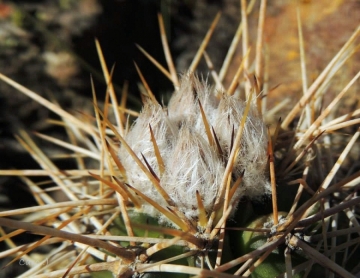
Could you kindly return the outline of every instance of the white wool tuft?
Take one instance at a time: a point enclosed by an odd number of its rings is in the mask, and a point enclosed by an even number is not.
[[[170,101],[167,109],[148,101],[144,106],[138,118],[130,130],[125,139],[137,156],[142,159],[142,154],[160,179],[160,184],[170,197],[177,208],[191,221],[196,221],[198,215],[196,194],[197,190],[202,198],[207,214],[211,213],[224,173],[226,166],[224,162],[230,156],[230,147],[233,127],[236,136],[246,104],[237,97],[224,95],[218,100],[209,90],[205,82],[199,80],[193,75],[189,74],[183,77],[179,91],[175,92]],[[244,196],[255,198],[271,192],[267,176],[267,135],[265,126],[254,105],[252,105],[247,118],[241,141],[240,152],[236,160],[232,176],[235,181],[245,169],[245,172],[242,183],[233,198]],[[134,161],[125,148],[120,147],[119,156],[126,170],[129,184],[136,188],[156,202],[164,207],[168,205],[144,173]],[[209,144],[199,105],[199,100],[204,110],[209,124],[213,127],[222,149],[224,157],[220,157],[216,148]],[[159,168],[150,134],[149,123],[151,126],[165,166],[165,172],[160,176]],[[161,221],[169,222],[150,205],[144,202],[142,207],[150,215],[160,217]]]

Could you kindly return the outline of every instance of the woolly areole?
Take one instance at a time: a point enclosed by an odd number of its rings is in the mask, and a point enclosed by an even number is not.
[[[230,155],[233,138],[239,128],[246,104],[236,96],[221,95],[220,99],[216,98],[210,91],[205,81],[201,81],[192,74],[187,74],[182,79],[179,90],[175,92],[166,108],[151,100],[147,100],[139,116],[125,137],[126,141],[138,157],[144,162],[142,155],[160,180],[160,185],[170,197],[174,206],[192,222],[197,221],[198,217],[198,204],[195,192],[199,192],[207,214],[212,212],[225,170],[227,161]],[[233,195],[232,200],[238,200],[243,196],[255,198],[271,192],[267,176],[267,134],[263,120],[258,114],[255,104],[251,104],[240,143],[240,150],[235,160],[231,177],[233,183],[244,172],[242,183]],[[125,148],[120,146],[119,157],[126,171],[127,178],[126,182],[165,208],[169,206],[161,195]],[[210,144],[201,112],[200,103],[210,127],[213,127],[213,137],[217,139],[221,149],[221,154],[215,145]],[[161,175],[158,161],[156,157],[149,126],[152,128],[165,168]],[[161,221],[170,222],[149,204],[144,201],[142,205],[145,212],[152,216],[159,217]]]

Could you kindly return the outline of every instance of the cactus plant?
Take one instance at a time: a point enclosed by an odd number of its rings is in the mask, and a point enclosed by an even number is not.
[[[304,86],[304,94],[287,114],[283,121],[266,123],[281,105],[267,111],[263,102],[267,93],[262,82],[266,82],[261,70],[262,52],[256,50],[254,75],[252,71],[247,29],[243,27],[243,59],[227,88],[222,84],[225,75],[219,76],[211,66],[211,60],[204,50],[219,18],[217,15],[187,73],[179,80],[170,55],[166,54],[169,69],[154,63],[174,83],[174,92],[167,107],[157,100],[138,69],[143,82],[142,100],[144,105],[141,112],[128,110],[116,97],[99,42],[95,42],[108,86],[106,99],[101,109],[94,91],[94,115],[73,115],[0,73],[0,79],[57,114],[63,121],[54,123],[64,127],[68,135],[68,142],[41,134],[37,136],[65,148],[67,158],[74,159],[78,169],[59,169],[51,157],[43,152],[24,129],[18,131],[17,139],[44,170],[3,170],[1,175],[17,175],[26,183],[39,205],[31,207],[0,212],[0,225],[15,231],[1,230],[1,241],[8,243],[9,249],[0,253],[1,257],[12,257],[11,263],[20,262],[32,267],[20,277],[57,277],[89,275],[96,277],[229,277],[245,276],[262,277],[284,276],[288,277],[327,276],[353,277],[359,274],[359,199],[357,195],[360,173],[356,164],[345,175],[339,171],[343,163],[351,163],[359,159],[358,153],[350,150],[359,148],[359,108],[340,115],[335,108],[360,77],[359,70],[333,99],[322,102],[326,92],[338,70],[351,59],[358,48],[355,42],[360,34],[360,26],[310,86]],[[213,87],[194,73],[200,56],[205,56],[215,82]],[[25,232],[41,235],[39,239],[27,244],[16,246],[11,238]],[[37,175],[47,176],[52,187],[45,187],[28,177]],[[52,190],[63,193],[69,201],[57,202],[48,194]],[[162,18],[158,16],[165,53],[169,53]],[[242,1],[242,26],[246,26],[246,1]],[[36,252],[44,246],[52,246],[46,255]],[[265,1],[261,1],[260,18],[265,16]],[[138,118],[130,125],[126,115],[134,115]],[[259,27],[260,38],[264,23],[260,20]],[[238,33],[233,41],[241,39]],[[227,64],[220,70],[226,72]],[[151,58],[143,48],[139,49]],[[85,165],[97,165],[91,169]]]

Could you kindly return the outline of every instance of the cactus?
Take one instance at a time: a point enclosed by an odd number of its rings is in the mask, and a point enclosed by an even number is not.
[[[72,115],[60,107],[0,73],[0,79],[58,115],[69,137],[68,142],[42,134],[36,134],[41,138],[64,148],[67,158],[73,158],[79,169],[60,169],[23,129],[15,137],[44,170],[2,170],[0,175],[16,175],[24,181],[40,205],[0,212],[0,225],[14,231],[1,230],[1,241],[8,243],[9,249],[0,253],[2,257],[12,257],[11,263],[18,262],[30,265],[30,269],[19,277],[63,277],[67,276],[118,277],[233,277],[243,276],[264,277],[284,276],[288,277],[325,276],[354,277],[359,274],[359,199],[357,195],[360,173],[355,166],[345,175],[339,171],[343,163],[351,163],[360,157],[353,150],[359,147],[359,108],[340,115],[335,108],[360,77],[359,70],[331,101],[322,102],[328,87],[345,62],[351,59],[358,48],[355,42],[360,34],[360,26],[353,34],[312,84],[304,87],[304,94],[282,120],[273,121],[273,111],[281,107],[282,103],[266,112],[264,101],[266,94],[261,67],[263,56],[260,50],[255,53],[255,73],[251,74],[251,57],[247,42],[248,30],[243,28],[243,60],[226,89],[223,83],[225,75],[220,76],[211,67],[211,61],[204,50],[219,19],[217,15],[187,73],[179,80],[170,55],[166,56],[169,69],[153,62],[174,83],[174,92],[167,106],[159,103],[137,67],[143,86],[142,99],[144,105],[140,112],[132,111],[117,99],[99,42],[95,42],[108,86],[106,99],[101,109],[94,91],[94,115]],[[63,193],[69,201],[58,202],[51,197],[48,191],[29,177],[37,175],[48,176],[53,189]],[[214,84],[197,76],[194,72],[201,56],[205,57],[211,71]],[[32,243],[16,246],[11,238],[25,232],[42,235]],[[162,18],[158,17],[165,53],[169,53]],[[242,1],[242,25],[246,25],[246,1]],[[36,251],[44,246],[51,246],[45,256]],[[265,16],[265,1],[261,1],[260,18]],[[131,126],[127,120],[127,115],[135,115],[136,119]],[[264,23],[259,21],[259,31],[261,35]],[[141,51],[151,59],[150,54],[140,47]],[[238,32],[234,39],[235,43],[241,38]],[[93,169],[84,165],[96,165]],[[221,71],[226,72],[226,63]]]

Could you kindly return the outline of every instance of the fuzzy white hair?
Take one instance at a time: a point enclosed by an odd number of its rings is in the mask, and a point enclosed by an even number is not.
[[[233,130],[238,131],[245,107],[245,103],[237,97],[224,95],[218,100],[210,91],[206,83],[197,79],[193,74],[187,74],[182,78],[180,89],[172,96],[167,109],[150,101],[146,102],[139,116],[126,136],[125,139],[129,145],[138,157],[144,156],[150,166],[159,177],[161,186],[171,198],[174,205],[191,221],[196,221],[198,216],[196,190],[200,193],[206,212],[210,213],[213,209],[226,167],[225,161],[229,159]],[[245,169],[242,184],[232,198],[238,199],[242,196],[254,198],[271,193],[267,175],[267,132],[262,118],[258,115],[256,107],[252,104],[247,117],[241,141],[240,151],[235,161],[232,177],[235,181]],[[124,147],[120,147],[119,155],[127,173],[128,183],[165,208],[166,202],[143,171],[139,167]],[[214,128],[215,133],[222,151],[222,158],[217,149],[209,144],[199,102],[202,106],[210,126]],[[149,125],[151,126],[165,166],[165,172],[160,176],[159,167],[151,137]],[[145,212],[153,216],[160,217],[161,221],[169,222],[159,212],[144,201],[143,206]]]

